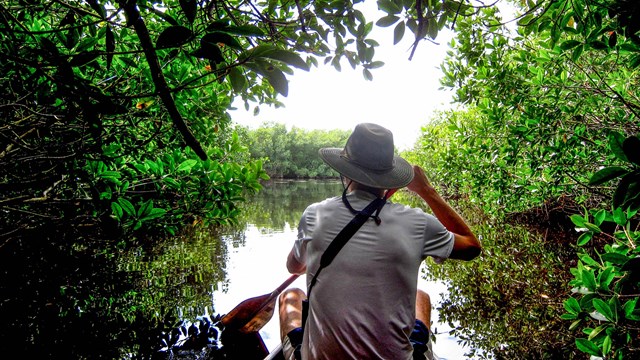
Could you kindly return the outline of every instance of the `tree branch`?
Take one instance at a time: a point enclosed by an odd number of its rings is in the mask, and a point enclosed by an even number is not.
[[[149,32],[134,1],[127,0],[120,3],[129,21],[133,26],[143,48],[147,62],[148,62],[153,81],[160,98],[167,110],[174,124],[182,135],[187,145],[193,149],[202,160],[207,160],[207,155],[199,142],[194,136],[185,122],[177,108],[161,69]]]

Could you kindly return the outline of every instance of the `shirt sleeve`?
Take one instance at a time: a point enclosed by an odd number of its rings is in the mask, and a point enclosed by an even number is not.
[[[313,206],[309,206],[303,213],[300,220],[298,227],[298,233],[297,238],[294,243],[293,252],[296,260],[301,263],[306,263],[307,253],[307,245],[312,239],[313,230],[315,226],[315,209]]]
[[[424,214],[427,216],[423,235],[424,237],[424,246],[423,257],[431,256],[436,263],[443,263],[451,254],[453,249],[455,238],[453,233],[446,229],[442,223],[435,217],[429,214]]]

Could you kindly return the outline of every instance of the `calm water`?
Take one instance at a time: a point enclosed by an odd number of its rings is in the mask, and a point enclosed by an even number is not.
[[[275,182],[266,187],[263,192],[253,199],[253,213],[248,214],[243,245],[239,245],[232,239],[226,240],[228,259],[226,265],[227,280],[223,289],[222,283],[217,285],[218,290],[214,291],[213,300],[216,310],[223,313],[231,309],[244,299],[270,292],[286,279],[289,275],[285,267],[286,257],[296,237],[297,222],[306,206],[310,203],[340,194],[343,186],[338,182],[309,182]],[[434,348],[436,354],[444,359],[463,359],[465,351],[448,332],[451,328],[438,322],[438,313],[433,309],[433,329],[437,333]],[[275,315],[260,333],[269,349],[275,348],[279,343],[279,323],[276,309]],[[419,286],[430,294],[435,308],[442,295],[446,296],[446,284],[419,279]],[[292,287],[306,288],[302,277],[293,282]]]

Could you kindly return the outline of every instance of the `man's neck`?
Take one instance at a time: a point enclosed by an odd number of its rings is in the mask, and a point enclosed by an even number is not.
[[[377,197],[381,197],[385,195],[385,190],[383,189],[373,188],[353,181],[350,185],[348,189],[349,191],[353,191],[358,190],[365,191],[373,194],[377,196]]]

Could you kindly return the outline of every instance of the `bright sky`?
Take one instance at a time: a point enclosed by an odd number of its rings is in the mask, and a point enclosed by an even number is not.
[[[353,70],[345,59],[342,64],[342,71],[338,72],[333,67],[322,65],[324,59],[319,59],[320,66],[307,72],[295,68],[294,76],[289,75],[289,96],[279,98],[286,106],[277,109],[261,105],[259,115],[253,116],[253,103],[248,111],[244,111],[244,103],[239,99],[232,104],[238,109],[230,112],[235,123],[255,128],[264,122],[284,123],[289,128],[294,126],[306,129],[335,129],[352,130],[357,123],[372,122],[380,124],[393,132],[396,147],[403,150],[411,147],[417,139],[421,128],[428,121],[435,110],[448,108],[451,100],[451,90],[439,90],[441,73],[438,68],[444,59],[451,36],[449,31],[445,29],[439,33],[436,44],[425,41],[420,43],[411,61],[408,60],[413,36],[408,29],[401,43],[393,45],[393,26],[386,28],[374,27],[371,38],[376,39],[380,45],[376,50],[375,59],[385,62],[384,67],[372,70],[373,81],[364,80],[361,67]],[[375,1],[366,1],[369,11],[363,11],[368,21],[376,21],[386,14],[378,10]]]

